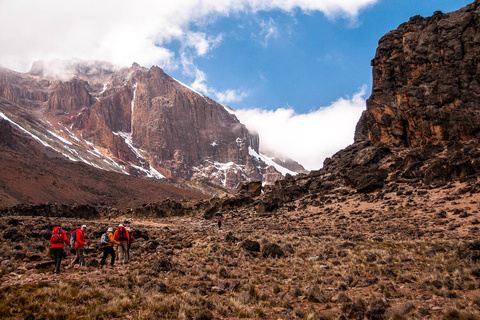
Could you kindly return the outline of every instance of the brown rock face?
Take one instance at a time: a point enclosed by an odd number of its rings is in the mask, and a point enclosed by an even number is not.
[[[91,105],[93,99],[89,92],[89,87],[88,82],[77,79],[73,79],[70,81],[57,83],[52,89],[52,93],[48,100],[49,109],[60,111],[68,112],[80,110]]]
[[[267,170],[267,166],[258,155],[259,138],[249,132],[227,108],[194,91],[167,75],[158,66],[147,69],[135,64],[129,69],[115,70],[109,63],[76,61],[53,66],[52,70],[63,70],[62,75],[50,76],[51,71],[41,63],[35,63],[29,74],[22,74],[0,68],[0,94],[8,103],[0,107],[15,122],[35,136],[48,140],[47,144],[71,159],[81,161],[99,168],[140,176],[156,178],[164,177],[176,179],[210,182],[232,189],[241,181],[260,180],[272,183],[282,176],[273,167]]]
[[[416,16],[381,38],[375,57],[372,61],[373,71],[373,93],[367,101],[367,108],[358,124],[355,137],[356,141],[368,140],[374,143],[379,142],[394,146],[418,147],[427,144],[443,144],[449,141],[466,141],[479,138],[480,129],[480,69],[478,65],[480,57],[480,39],[478,32],[480,25],[480,2],[476,1],[470,5],[455,12],[444,14],[437,12],[431,17],[425,18]]]

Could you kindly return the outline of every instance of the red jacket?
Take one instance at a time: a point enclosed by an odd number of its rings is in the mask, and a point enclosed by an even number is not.
[[[129,243],[130,241],[130,236],[128,231],[125,227],[125,229],[127,240],[117,240],[118,243],[125,243],[125,242]],[[118,231],[118,227],[114,234],[114,238],[117,238],[118,236],[117,237]]]
[[[87,241],[85,240],[85,236],[84,232],[80,229],[77,229],[75,232],[75,239],[76,237],[75,244],[75,248],[82,247],[84,247],[84,245]]]
[[[52,238],[50,238],[50,242],[52,243],[52,248],[63,248],[64,243],[69,244],[69,241],[66,232],[62,230],[62,233],[64,241],[60,243],[53,243]]]

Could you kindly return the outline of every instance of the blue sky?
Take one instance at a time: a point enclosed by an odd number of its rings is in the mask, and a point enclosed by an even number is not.
[[[251,130],[259,133],[262,152],[293,158],[309,169],[320,169],[325,158],[352,143],[355,126],[369,96],[372,81],[370,61],[374,57],[378,39],[414,15],[430,16],[435,11],[449,12],[465,6],[474,0],[288,0],[179,0],[172,2],[149,0],[139,0],[134,3],[126,0],[86,0],[82,1],[60,0],[0,0],[0,65],[18,71],[28,71],[34,60],[70,59],[99,60],[109,61],[121,66],[130,66],[134,61],[146,67],[157,64],[170,75],[202,93],[237,110],[237,116]]]
[[[221,43],[206,55],[195,60],[196,66],[206,74],[209,87],[221,92],[231,89],[243,94],[237,99],[221,101],[236,109],[253,108],[272,109],[283,108],[292,108],[299,113],[305,113],[331,103],[342,97],[354,95],[365,83],[370,90],[372,82],[370,60],[374,57],[378,40],[387,32],[394,29],[414,15],[430,16],[437,10],[448,12],[458,9],[472,1],[450,0],[421,1],[407,0],[400,1],[380,0],[375,4],[367,6],[356,18],[333,17],[329,19],[321,12],[304,13],[299,10],[289,13],[278,10],[253,14],[233,15],[198,29],[213,35],[222,35]],[[176,78],[186,83],[192,83],[192,78],[180,69],[169,72]],[[271,30],[270,37],[265,30],[268,26]]]

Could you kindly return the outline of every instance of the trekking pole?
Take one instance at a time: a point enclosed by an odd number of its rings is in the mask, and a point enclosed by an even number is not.
[[[84,263],[84,259],[86,250],[85,251],[85,246],[83,246],[83,252],[80,263],[80,267],[82,267]],[[87,245],[89,244],[87,241]]]

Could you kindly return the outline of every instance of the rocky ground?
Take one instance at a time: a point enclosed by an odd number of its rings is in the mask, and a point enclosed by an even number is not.
[[[475,182],[463,182],[432,189],[422,189],[406,184],[367,194],[358,194],[346,189],[343,196],[300,199],[274,213],[258,213],[254,210],[240,209],[225,212],[222,229],[218,230],[214,219],[204,219],[203,211],[189,216],[148,219],[129,216],[116,216],[110,221],[104,217],[89,221],[70,218],[4,216],[0,220],[1,275],[0,294],[0,317],[7,319],[62,319],[111,318],[126,319],[236,319],[241,318],[296,319],[474,319],[480,318],[480,286],[479,197]],[[88,226],[87,238],[96,244],[106,227],[122,223],[134,226],[136,240],[132,248],[132,258],[129,264],[99,269],[100,252],[88,249],[85,267],[64,270],[60,275],[53,274],[53,266],[47,250],[50,232],[57,220],[69,232],[86,222]],[[64,266],[73,258],[69,255]]]

